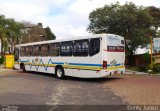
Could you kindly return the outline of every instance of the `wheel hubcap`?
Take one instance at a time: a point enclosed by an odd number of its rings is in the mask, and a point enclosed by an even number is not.
[[[60,77],[62,76],[62,71],[63,70],[59,69],[57,71],[57,76]]]

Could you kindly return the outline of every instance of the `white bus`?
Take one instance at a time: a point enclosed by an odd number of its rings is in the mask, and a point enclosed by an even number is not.
[[[124,61],[125,63],[125,47],[124,38],[118,35],[110,34],[95,34],[95,35],[77,38],[72,39],[58,40],[53,40],[38,42],[24,44],[18,45],[15,48],[15,68],[17,69],[21,69],[25,72],[26,71],[34,71],[47,73],[56,74],[57,78],[63,78],[66,76],[70,76],[84,78],[100,78],[109,75],[117,73],[123,74],[125,70]]]

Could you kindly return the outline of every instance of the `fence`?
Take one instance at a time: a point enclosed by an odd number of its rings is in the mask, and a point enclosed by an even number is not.
[[[125,59],[125,63],[126,65],[137,66],[143,66],[147,64],[150,64],[150,54],[149,57],[147,60],[144,58],[144,54],[138,54],[140,55],[126,56]],[[155,64],[160,64],[160,53],[158,54],[153,54],[153,60]]]

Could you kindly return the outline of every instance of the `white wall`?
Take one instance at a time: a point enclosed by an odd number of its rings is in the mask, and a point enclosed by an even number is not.
[[[138,47],[135,52],[135,55],[139,54],[143,54],[147,52],[151,53],[150,52],[150,45],[145,46],[147,47],[141,48],[141,46]]]

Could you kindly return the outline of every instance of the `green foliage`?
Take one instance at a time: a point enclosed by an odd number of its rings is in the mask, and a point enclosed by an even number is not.
[[[154,72],[160,72],[160,64],[153,64],[153,66],[150,64],[146,65],[145,65],[141,67],[139,67],[139,71],[143,71],[148,72],[150,70],[152,70]]]
[[[153,66],[150,64],[149,63],[146,67],[146,71],[151,70],[153,70]]]
[[[4,57],[0,57],[0,64],[3,64],[4,60]]]
[[[153,70],[157,72],[160,72],[160,64],[154,64],[153,66]]]
[[[130,67],[129,68],[129,69],[135,71],[139,71],[139,68],[137,67],[132,67],[134,66]]]
[[[155,6],[150,6],[149,8],[148,6],[149,13],[152,17],[153,21],[152,19],[154,27],[155,27],[157,30],[159,26],[160,28],[160,8],[154,7]]]
[[[146,72],[147,70],[146,69],[147,65],[143,65],[139,67],[138,66],[138,71],[142,72]]]
[[[8,45],[11,45],[12,48],[16,45],[18,44],[32,42],[38,41],[51,40],[55,39],[56,37],[52,32],[50,28],[49,27],[43,28],[43,27],[42,23],[38,23],[37,25],[31,24],[33,25],[18,22],[11,18],[5,18],[5,16],[4,15],[0,15],[0,40],[2,41],[2,45],[1,50],[3,51],[2,54],[3,54],[7,51],[8,47]]]
[[[54,35],[48,25],[46,28],[43,28],[43,24],[42,23],[34,24],[27,22],[25,22],[23,23],[26,28],[23,29],[23,33],[24,31],[22,38],[23,38],[21,42],[21,43],[25,43],[34,42],[41,41],[52,40],[56,39],[56,36]]]
[[[14,45],[18,43],[20,40],[21,34],[21,30],[23,26],[21,23],[17,22],[13,19],[9,19],[5,18],[5,17],[4,15],[0,15],[0,39],[2,43],[2,47],[1,48],[3,54],[5,51],[6,51],[9,44],[13,47],[14,47]]]
[[[56,37],[52,32],[50,28],[49,27],[48,25],[46,28],[44,28],[47,38],[47,40],[54,40]]]
[[[149,52],[147,52],[142,55],[142,60],[146,62],[147,63],[149,63],[150,59],[150,55]]]
[[[120,35],[124,37],[125,37],[126,40],[130,40],[131,42],[131,47],[129,48],[129,52],[133,53],[139,45],[143,47],[146,46],[147,43],[149,43],[149,38],[144,36],[147,34],[152,34],[156,32],[156,29],[150,27],[155,27],[155,25],[153,22],[153,16],[150,15],[149,10],[148,8],[140,6],[141,7],[139,7],[134,4],[130,2],[123,5],[121,5],[118,3],[109,5],[105,5],[104,7],[96,9],[89,14],[89,17],[90,23],[87,29],[89,32],[94,33],[112,33]]]
[[[160,64],[153,64],[153,66],[150,65],[152,64],[147,64],[149,65],[145,65],[137,67],[129,67],[130,70],[144,72],[149,72],[147,71],[152,70],[152,73],[159,73],[160,71]]]

